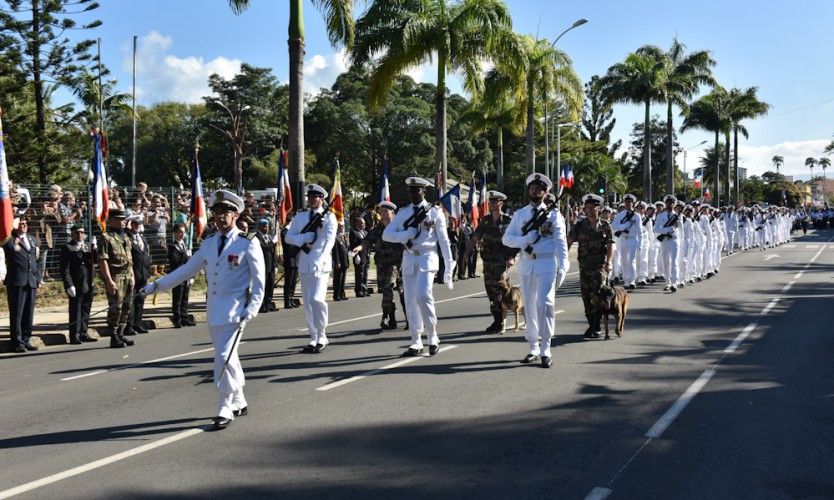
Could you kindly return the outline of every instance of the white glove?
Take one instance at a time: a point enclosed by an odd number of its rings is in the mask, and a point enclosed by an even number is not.
[[[192,278],[188,280],[188,286],[193,286],[194,282],[194,279]]]
[[[413,240],[417,235],[418,232],[416,228],[412,227],[411,227],[406,230],[406,232],[409,240]]]
[[[307,232],[309,233],[305,233],[305,243],[311,243],[315,240],[316,236],[316,233],[312,232]]]
[[[250,320],[254,317],[251,313],[247,313],[244,317],[240,322],[239,324],[239,328],[242,332],[245,328]]]
[[[560,272],[559,272],[556,277],[556,288],[560,288],[562,285],[566,277],[566,273]]]
[[[538,239],[539,235],[539,231],[537,230],[532,230],[534,231],[530,231],[527,235],[526,240],[527,245],[531,245]]]
[[[74,286],[70,286],[66,291],[67,295],[72,298],[76,297],[76,289]]]
[[[443,280],[449,290],[453,290],[453,281],[454,271],[456,267],[457,263],[454,261],[450,261],[444,272],[444,278]]]
[[[143,290],[143,291],[146,295],[150,295],[154,293],[158,288],[157,284],[155,282],[151,282],[151,283],[146,284]]]
[[[188,249],[190,250],[186,250],[186,256],[191,257],[192,255],[192,250]]]

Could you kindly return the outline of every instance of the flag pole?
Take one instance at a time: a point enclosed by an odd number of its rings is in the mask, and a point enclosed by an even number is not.
[[[137,41],[137,36],[133,35],[133,59],[132,64],[133,68],[132,87],[132,144],[132,151],[131,174],[132,187],[136,188],[136,170],[137,136],[137,125],[136,102],[136,63]]]

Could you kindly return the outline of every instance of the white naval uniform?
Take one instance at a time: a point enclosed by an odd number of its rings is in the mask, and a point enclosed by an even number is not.
[[[728,254],[732,254],[738,241],[737,237],[739,229],[739,218],[736,212],[728,212],[723,219],[726,226],[727,242],[727,250]]]
[[[680,282],[678,254],[680,249],[679,244],[679,236],[677,228],[680,224],[680,220],[674,212],[665,210],[656,216],[654,231],[657,236],[664,234],[671,236],[671,238],[666,238],[660,243],[659,266],[668,286],[675,286]],[[675,217],[675,222],[668,223],[673,216]]]
[[[641,235],[639,249],[637,253],[637,282],[645,282],[649,279],[650,259],[650,252],[654,238],[651,218],[647,216],[641,216]]]
[[[714,239],[709,220],[710,216],[705,214],[699,214],[699,223],[704,237],[701,254],[701,275],[705,277],[709,273],[715,268],[710,266],[712,266],[712,252],[711,250]]]
[[[233,411],[248,406],[242,391],[245,384],[244,374],[238,355],[237,343],[233,341],[241,320],[248,321],[257,316],[264,297],[265,283],[265,264],[261,246],[256,239],[249,239],[235,227],[226,233],[225,243],[219,256],[218,251],[222,233],[217,233],[205,239],[198,250],[185,264],[154,282],[159,292],[164,292],[191,278],[200,270],[205,270],[207,281],[206,305],[208,325],[214,348],[214,381],[219,390],[218,417],[233,419]],[[227,358],[225,377],[222,369]]]
[[[302,250],[298,254],[298,270],[301,280],[302,298],[309,335],[309,346],[321,345],[326,346],[328,342],[326,331],[328,320],[328,306],[326,299],[329,278],[332,268],[332,251],[335,241],[338,225],[335,215],[328,211],[322,219],[321,224],[314,232],[301,232],[311,219],[314,210],[308,209],[295,214],[289,226],[285,238],[289,244],[300,247],[308,243],[312,244],[309,253]],[[321,213],[325,210],[321,207],[314,212]]]
[[[680,260],[680,282],[684,283],[693,278],[695,264],[693,260],[690,258],[695,246],[695,235],[694,224],[691,218],[681,214],[680,215],[682,222],[681,226],[682,230],[682,244],[680,250],[681,257]]]
[[[641,229],[641,218],[638,212],[623,210],[616,214],[612,223],[612,232],[621,232],[616,245],[618,250],[618,255],[623,276],[623,280],[624,286],[635,285],[637,274],[637,257],[642,234]]]
[[[536,210],[546,210],[546,204],[542,203],[535,207],[528,205],[515,212],[502,240],[505,246],[521,249],[518,259],[518,272],[524,301],[526,325],[525,336],[529,344],[530,354],[551,357],[551,340],[555,332],[555,289],[561,286],[570,267],[564,219],[558,211],[552,211],[543,226],[551,229],[551,234],[542,234],[538,231],[531,231],[527,235],[522,234],[522,228],[534,215]],[[533,252],[527,252],[528,245]]]
[[[399,209],[392,222],[385,227],[382,237],[385,242],[404,244],[402,266],[405,306],[411,339],[410,348],[419,350],[423,349],[422,335],[425,330],[428,345],[439,346],[439,337],[437,333],[437,320],[432,287],[435,275],[439,268],[438,243],[445,263],[445,273],[452,274],[455,270],[449,266],[454,263],[446,227],[446,218],[441,208],[433,205],[424,200],[420,205],[408,204]],[[404,224],[422,205],[427,209],[426,217],[414,235],[414,228],[405,229]]]

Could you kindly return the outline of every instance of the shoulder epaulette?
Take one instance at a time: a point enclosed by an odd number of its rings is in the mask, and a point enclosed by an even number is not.
[[[251,241],[255,238],[257,234],[256,232],[251,232],[253,233],[247,233],[245,238]]]

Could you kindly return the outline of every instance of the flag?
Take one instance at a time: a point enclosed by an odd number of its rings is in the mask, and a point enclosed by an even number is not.
[[[93,203],[94,215],[98,222],[103,232],[106,231],[106,224],[109,211],[109,195],[102,148],[103,136],[102,132],[98,129],[92,132],[94,153],[93,158]]]
[[[195,152],[195,157],[194,172],[192,176],[190,212],[191,218],[191,223],[195,233],[196,239],[200,239],[207,226],[207,216],[205,199],[202,182],[201,174],[198,159]]]
[[[14,209],[11,201],[9,189],[9,183],[2,128],[2,110],[0,110],[0,244],[4,243],[10,238],[13,224],[14,214]]]
[[[566,187],[570,189],[574,186],[574,174],[571,166],[570,165],[566,165],[567,174],[566,175]]]
[[[706,188],[704,192],[703,197],[706,201],[707,200],[711,199],[711,195],[709,189],[710,188]]]
[[[330,195],[330,207],[336,218],[340,222],[344,220],[344,207],[341,184],[340,181],[340,166],[337,158],[335,161],[335,169],[334,180]]]
[[[280,218],[282,227],[286,225],[287,216],[293,209],[293,203],[291,190],[287,171],[288,155],[288,151],[282,150],[279,153],[279,168],[278,179],[277,198],[276,203],[280,204]]]
[[[474,171],[473,170],[471,184],[470,186],[468,200],[464,211],[469,214],[473,228],[477,228],[479,217],[479,211],[478,192],[477,190]]]
[[[488,213],[488,204],[487,185],[486,176],[484,171],[481,172],[479,201],[480,203],[480,216],[483,217]]]
[[[462,213],[460,197],[460,184],[457,185],[441,196],[439,200],[449,214],[452,222],[454,226],[459,225],[461,219]]]
[[[437,195],[439,200],[445,193],[446,191],[446,180],[442,172],[442,167],[439,167],[436,175],[435,182],[435,186],[437,190]]]
[[[380,186],[380,194],[378,202],[388,201],[389,202],[391,201],[389,181],[389,159],[385,157],[383,165],[383,171]]]
[[[702,174],[700,174],[694,178],[693,185],[694,188],[701,188],[703,177],[702,179]]]

